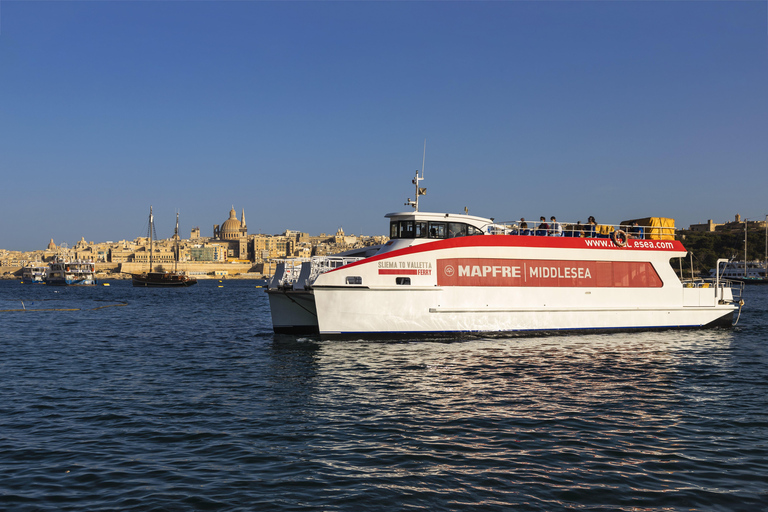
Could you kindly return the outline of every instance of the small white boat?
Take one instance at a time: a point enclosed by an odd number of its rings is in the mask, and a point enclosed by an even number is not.
[[[723,278],[736,281],[753,284],[764,284],[768,283],[768,267],[765,262],[757,261],[724,261],[719,264],[719,269],[710,269],[710,275],[715,276],[719,270],[719,275]]]
[[[47,264],[40,262],[36,262],[23,267],[22,272],[22,284],[44,284],[48,270]]]

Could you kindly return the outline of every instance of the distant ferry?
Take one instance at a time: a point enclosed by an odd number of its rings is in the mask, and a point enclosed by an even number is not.
[[[768,268],[765,262],[755,261],[724,261],[719,265],[719,269],[710,269],[710,275],[715,276],[719,271],[719,275],[723,278],[746,283],[757,284],[764,284],[768,283]]]
[[[95,265],[92,260],[72,259],[65,255],[58,255],[49,266],[45,280],[45,283],[49,285],[70,286],[81,285],[79,286],[92,285],[96,285],[97,281],[94,276],[95,272]]]
[[[322,338],[345,337],[358,338],[424,335],[454,335],[458,333],[558,333],[731,326],[740,302],[740,286],[715,275],[714,279],[681,281],[669,259],[686,257],[687,251],[671,232],[645,225],[643,238],[632,238],[620,227],[601,226],[590,233],[593,237],[582,237],[583,232],[570,232],[573,236],[531,236],[507,224],[498,224],[492,219],[459,214],[418,212],[418,196],[425,193],[416,174],[416,201],[407,201],[416,211],[386,214],[390,222],[390,241],[370,254],[317,257],[307,261],[287,260],[279,265],[267,289],[275,333],[318,333]]]

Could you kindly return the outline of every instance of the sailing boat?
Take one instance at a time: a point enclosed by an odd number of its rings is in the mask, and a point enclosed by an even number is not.
[[[145,272],[140,274],[132,274],[132,280],[133,286],[148,287],[186,287],[196,284],[197,280],[177,271],[179,257],[178,212],[176,218],[176,225],[174,237],[175,241],[175,256],[174,271],[171,272],[163,271],[154,272],[153,258],[154,246],[153,248],[154,228],[152,206],[150,206],[149,223],[150,254],[149,257],[149,272]]]

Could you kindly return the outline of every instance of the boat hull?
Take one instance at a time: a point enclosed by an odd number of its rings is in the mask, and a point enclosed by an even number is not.
[[[47,285],[56,286],[92,286],[98,284],[97,280],[92,278],[80,279],[72,278],[74,279],[48,279],[46,282]]]
[[[182,274],[174,273],[162,273],[155,272],[146,274],[132,274],[132,284],[136,287],[188,287],[197,284],[197,280]]]
[[[460,295],[449,290],[399,291],[381,291],[377,293],[350,293],[346,290],[316,289],[315,293],[318,322],[318,333],[325,337],[344,336],[369,336],[376,333],[397,334],[430,334],[486,333],[535,334],[596,331],[618,331],[725,326],[731,325],[735,309],[733,305],[711,306],[654,305],[650,304],[617,306],[621,297],[594,297],[579,306],[571,300],[557,301],[556,297],[537,294],[527,298],[511,298],[506,304],[487,296],[484,304],[466,298],[473,292],[464,289]]]
[[[298,335],[319,333],[317,315],[314,296],[311,291],[298,291],[290,289],[271,289],[267,290],[274,332],[280,334],[293,334]]]

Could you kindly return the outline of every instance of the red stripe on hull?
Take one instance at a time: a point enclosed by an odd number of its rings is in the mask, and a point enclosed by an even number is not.
[[[662,282],[652,265],[648,262],[579,261],[468,258],[437,259],[437,286],[523,287],[581,287],[604,288],[622,287],[637,288],[657,288],[662,286]]]
[[[674,240],[640,240],[630,239],[625,247],[619,247],[609,238],[581,238],[513,235],[478,235],[441,240],[417,245],[377,255],[340,267],[347,269],[362,264],[395,257],[453,248],[489,247],[573,249],[631,251],[652,251],[677,252],[686,250],[680,241]],[[329,271],[334,272],[339,269]]]

